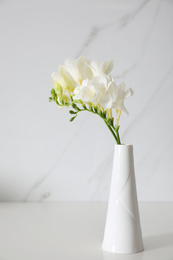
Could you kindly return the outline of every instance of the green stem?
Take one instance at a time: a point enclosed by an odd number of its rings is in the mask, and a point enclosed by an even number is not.
[[[116,130],[113,126],[113,130],[112,128],[107,121],[106,118],[102,117],[99,113],[92,110],[85,108],[87,109],[81,109],[78,111],[76,112],[78,113],[82,111],[87,111],[92,113],[95,114],[99,115],[104,121],[110,131],[117,143],[117,144],[121,144],[120,141],[119,135],[117,131],[116,134],[117,132],[117,137],[114,131],[116,131]]]
[[[116,129],[117,137],[117,144],[118,144],[122,145],[121,144],[119,133],[119,129]]]
[[[116,133],[117,140],[117,144],[121,145],[121,143],[119,133],[119,125],[118,127],[116,126],[115,128],[112,124],[112,127]]]
[[[104,121],[111,132],[117,143],[118,145],[118,139],[116,135],[110,125],[109,125],[105,119],[104,120]]]
[[[110,118],[107,118],[105,112],[100,110],[99,111],[97,106],[96,108],[92,103],[88,104],[89,106],[89,108],[83,106],[84,108],[82,109],[78,108],[78,107],[75,103],[71,103],[71,105],[69,102],[68,106],[70,105],[76,110],[75,112],[76,116],[73,119],[76,117],[79,112],[83,111],[87,111],[98,115],[103,119],[110,131],[117,143],[117,144],[121,145],[121,143],[119,133],[119,126],[114,126],[113,122],[113,118],[111,121]],[[83,105],[85,104],[81,101],[79,102],[77,102]]]

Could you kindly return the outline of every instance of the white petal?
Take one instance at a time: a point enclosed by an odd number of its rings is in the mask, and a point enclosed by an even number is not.
[[[116,88],[115,85],[115,83],[114,82],[110,82],[109,81],[107,90],[111,95],[112,97],[113,95],[114,88]]]
[[[86,87],[88,84],[88,79],[84,80],[82,82],[82,87]]]
[[[91,60],[90,67],[92,69],[94,76],[99,76],[100,74],[100,62],[96,60],[92,61]]]
[[[72,76],[67,73],[67,68],[64,66],[59,66],[59,70],[61,74],[64,79],[70,81],[68,82],[73,82],[74,84],[74,78],[73,80]]]
[[[65,64],[64,68],[65,67],[67,72],[72,76],[75,81],[79,80],[78,79],[76,67],[76,64],[75,59],[71,59],[69,58],[65,60]]]
[[[107,84],[107,78],[106,77],[102,75],[99,79],[98,77],[99,81],[99,83],[105,85],[106,88]]]
[[[113,103],[112,102],[112,98],[110,94],[108,93],[105,97],[100,100],[100,101],[101,107],[102,105],[105,109],[109,109],[112,108]]]
[[[89,79],[90,81],[93,77],[93,73],[87,61],[88,60],[81,59],[80,63],[78,63],[78,67],[77,67],[80,79],[83,81],[85,79]]]
[[[74,97],[75,100],[79,100],[80,99],[84,101],[83,98],[83,88],[80,86],[79,86],[75,88],[74,91],[75,96]]]
[[[104,74],[108,74],[112,71],[114,64],[115,63],[111,60],[109,61],[104,62],[102,69],[102,70]]]
[[[84,88],[83,89],[83,96],[87,99],[85,100],[91,101],[92,100],[95,93],[96,92],[93,92],[91,88],[86,88],[88,87]]]
[[[112,84],[113,90],[114,92],[116,97],[117,97],[119,88],[115,83]]]
[[[126,83],[125,82],[121,82],[119,86],[119,89],[122,94],[124,92],[126,87]]]
[[[127,98],[133,95],[134,93],[134,92],[130,87],[125,93],[124,98]]]
[[[59,72],[54,72],[52,73],[51,74],[51,78],[52,76],[53,81],[57,82],[59,78]]]
[[[123,106],[122,110],[128,118],[130,115],[126,108]]]
[[[67,58],[65,61],[65,66],[72,67],[74,67],[75,63],[75,59],[73,59]]]

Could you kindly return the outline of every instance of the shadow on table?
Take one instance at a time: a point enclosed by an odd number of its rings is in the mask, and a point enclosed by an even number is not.
[[[168,234],[164,234],[156,236],[152,236],[144,238],[143,238],[145,250],[152,250],[158,248],[162,248],[166,247],[173,246],[173,233],[166,233]]]

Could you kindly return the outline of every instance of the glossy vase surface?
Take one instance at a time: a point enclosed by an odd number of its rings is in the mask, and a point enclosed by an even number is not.
[[[125,254],[136,253],[144,250],[143,245],[139,214],[137,196],[136,187],[134,166],[133,149],[133,145],[115,145],[114,151],[113,166],[111,183],[107,214],[104,237],[102,246],[103,250],[108,251],[114,253]]]

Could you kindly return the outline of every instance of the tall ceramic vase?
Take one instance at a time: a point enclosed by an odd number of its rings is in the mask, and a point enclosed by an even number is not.
[[[136,188],[134,167],[133,150],[133,145],[115,145],[114,153],[112,177],[110,191],[106,222],[105,229],[104,237],[102,246],[103,250],[108,251],[114,253],[125,254],[136,253],[144,250],[143,245],[141,229],[139,216],[137,196]]]

